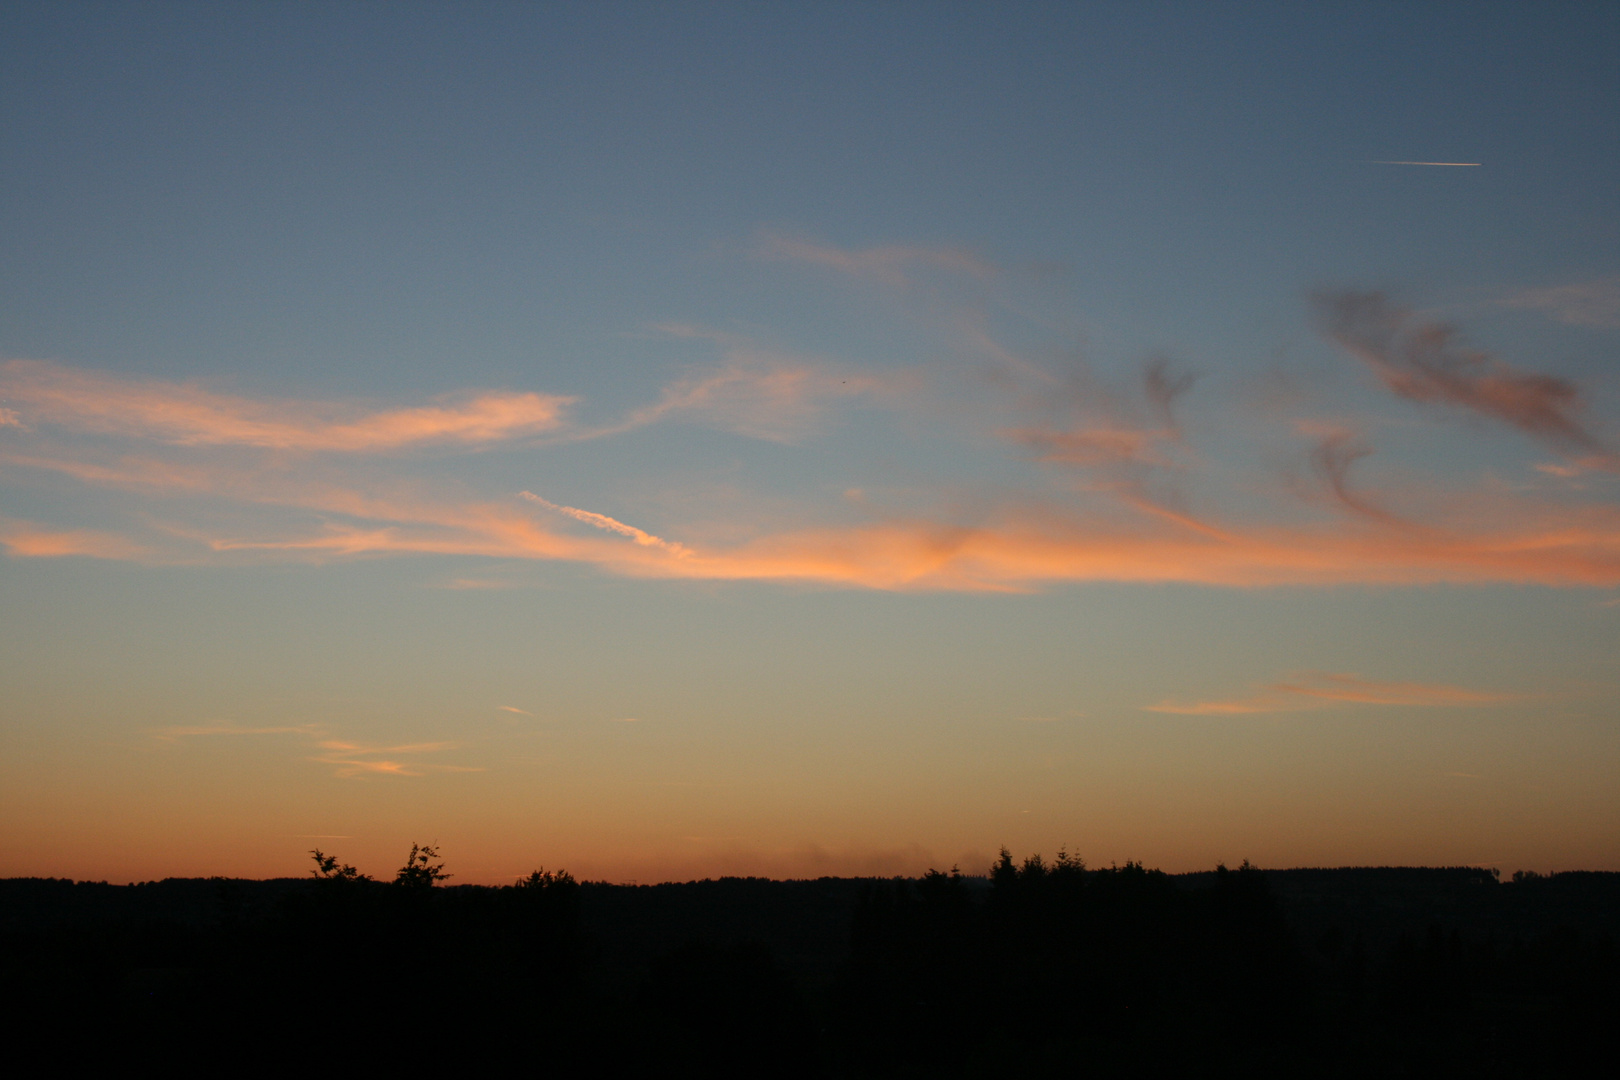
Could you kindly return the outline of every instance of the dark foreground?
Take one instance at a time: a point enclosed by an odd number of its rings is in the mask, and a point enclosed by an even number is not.
[[[507,888],[375,883],[337,875],[306,881],[171,880],[127,887],[42,879],[0,880],[0,1025],[12,1051],[39,1046],[60,1071],[79,1061],[173,1071],[388,1071],[497,1065],[515,1074],[642,1071],[659,1076],[1207,1075],[1430,1076],[1506,1071],[1515,1076],[1583,1075],[1615,1055],[1620,1016],[1620,874],[1569,873],[1504,882],[1479,869],[1228,870],[1173,877],[1132,865],[1108,870],[1005,860],[985,879],[932,874],[921,880],[713,881],[641,887],[583,883],[547,874]]]

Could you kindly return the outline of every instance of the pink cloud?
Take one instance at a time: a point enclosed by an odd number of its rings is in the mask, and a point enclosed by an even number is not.
[[[104,531],[83,529],[61,530],[26,522],[15,522],[0,527],[0,542],[13,557],[43,558],[77,556],[116,560],[138,559],[146,553],[143,548],[124,537]]]
[[[420,778],[430,772],[471,772],[486,771],[479,767],[450,765],[413,760],[407,761],[396,760],[396,756],[414,758],[457,748],[455,743],[440,742],[384,747],[369,747],[341,740],[327,740],[318,744],[323,752],[310,759],[321,764],[335,766],[335,776],[347,778],[369,774]]]
[[[816,581],[892,589],[1019,590],[1069,581],[1180,582],[1238,587],[1380,583],[1493,582],[1599,585],[1620,583],[1620,515],[1605,509],[1576,524],[1538,523],[1527,528],[1464,532],[1356,528],[1236,527],[1226,531],[1136,528],[1035,515],[967,529],[917,522],[769,537],[731,552],[695,555],[676,566],[635,569],[675,576]]]
[[[353,777],[367,774],[418,777],[434,772],[476,772],[485,770],[479,767],[422,761],[422,756],[460,749],[459,743],[443,741],[386,746],[371,746],[330,736],[318,724],[305,724],[246,727],[225,723],[206,724],[161,728],[151,732],[154,738],[170,744],[184,738],[223,736],[258,736],[289,735],[299,737],[308,747],[319,751],[307,760],[334,767],[334,776]],[[522,713],[518,709],[501,706],[508,711]]]
[[[262,401],[216,394],[194,384],[147,380],[129,380],[40,361],[11,360],[0,365],[0,393],[21,407],[14,411],[19,426],[26,420],[89,433],[141,438],[182,446],[240,446],[288,450],[357,452],[394,450],[416,445],[441,444],[479,446],[550,431],[560,425],[571,398],[531,393],[489,392],[446,403],[367,413],[354,407],[322,402]]]
[[[232,501],[291,507],[337,517],[312,533],[225,536],[197,528],[173,531],[218,553],[263,553],[322,559],[373,554],[447,554],[574,561],[637,577],[796,582],[884,589],[1025,590],[1069,581],[1184,582],[1235,587],[1369,583],[1499,582],[1605,586],[1620,584],[1620,507],[1564,506],[1492,493],[1430,501],[1431,523],[1393,525],[1374,516],[1327,523],[1216,523],[1134,499],[1123,501],[1136,515],[1080,515],[1037,506],[1010,507],[973,526],[915,517],[859,526],[772,532],[728,548],[675,540],[591,511],[543,505],[547,512],[591,528],[593,536],[558,530],[509,500],[479,501],[423,497],[408,487],[364,492],[288,474],[244,475],[222,469],[209,480],[188,473],[181,494],[214,494]],[[137,490],[154,491],[152,470],[133,468],[126,483]],[[93,482],[122,487],[116,466],[101,466]],[[103,546],[99,554],[136,557],[136,550]]]
[[[1301,521],[1299,505],[1285,507],[1283,520],[1262,520],[1251,509],[1232,521],[1155,504],[1138,478],[1151,468],[1176,467],[1190,455],[1172,408],[1192,379],[1149,364],[1140,392],[1116,399],[1085,379],[1045,376],[1019,402],[1029,422],[1001,432],[1050,464],[1117,469],[1111,483],[1069,486],[1060,500],[1023,495],[980,498],[972,515],[920,512],[884,517],[873,499],[860,505],[868,524],[794,529],[755,520],[720,532],[753,539],[729,543],[682,536],[680,523],[629,523],[594,510],[557,504],[530,493],[492,499],[390,473],[378,462],[251,452],[273,449],[384,449],[438,442],[469,446],[558,428],[570,399],[532,394],[466,397],[459,403],[389,411],[225,397],[188,384],[117,379],[50,364],[12,361],[0,373],[22,417],[0,461],[7,469],[46,470],[93,485],[139,493],[150,516],[157,496],[175,496],[183,521],[156,521],[147,547],[110,533],[19,524],[0,536],[12,554],[158,559],[331,559],[410,553],[575,561],[636,577],[795,582],[878,589],[1026,590],[1073,581],[1184,582],[1233,587],[1362,583],[1501,582],[1602,586],[1620,584],[1620,508],[1539,502],[1494,491],[1423,500],[1420,523],[1400,520],[1350,483],[1351,466],[1370,449],[1344,427],[1297,427],[1318,440],[1312,463],[1338,504],[1358,512],[1352,520]],[[1445,329],[1418,326],[1374,296],[1350,296],[1331,304],[1336,334],[1408,397],[1465,404],[1567,445],[1592,438],[1572,420],[1573,389],[1454,348]],[[786,438],[813,422],[826,402],[859,396],[901,401],[919,384],[915,373],[875,374],[771,353],[735,336],[677,327],[668,332],[713,338],[728,351],[720,366],[676,382],[655,402],[599,435],[680,414],[763,437]],[[73,441],[37,430],[40,424],[147,441],[139,455],[105,439]],[[1075,505],[1075,490],[1110,492],[1100,511]]]

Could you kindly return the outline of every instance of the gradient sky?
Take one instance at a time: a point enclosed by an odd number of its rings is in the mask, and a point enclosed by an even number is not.
[[[460,881],[503,882],[542,864],[611,880],[983,870],[999,846],[1188,870],[1247,858],[1261,865],[1482,864],[1509,869],[1620,869],[1620,8],[1603,4],[596,5],[4,5],[0,29],[0,874],[109,879],[304,873],[311,846],[386,875],[413,841],[437,842]]]

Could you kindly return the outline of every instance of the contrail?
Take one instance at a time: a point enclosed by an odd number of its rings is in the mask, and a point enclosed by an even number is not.
[[[1419,166],[1466,167],[1479,167],[1483,163],[1473,162],[1445,162],[1423,161],[1399,161],[1375,160],[1370,163]]]
[[[566,515],[584,523],[631,538],[639,545],[660,548],[682,557],[690,555],[691,551],[681,544],[665,540],[605,515],[553,503],[529,491],[520,491],[519,496],[547,508]]]

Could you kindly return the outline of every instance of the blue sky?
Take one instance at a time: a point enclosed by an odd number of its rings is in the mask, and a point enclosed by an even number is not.
[[[1602,5],[605,5],[11,6],[0,17],[3,279],[0,303],[0,720],[8,820],[0,871],[88,876],[293,872],[310,836],[360,862],[435,836],[471,878],[497,880],[542,861],[608,877],[906,871],[989,858],[998,845],[1164,864],[1410,862],[1609,867],[1620,827],[1614,674],[1620,576],[1615,351],[1620,324],[1620,16]]]

